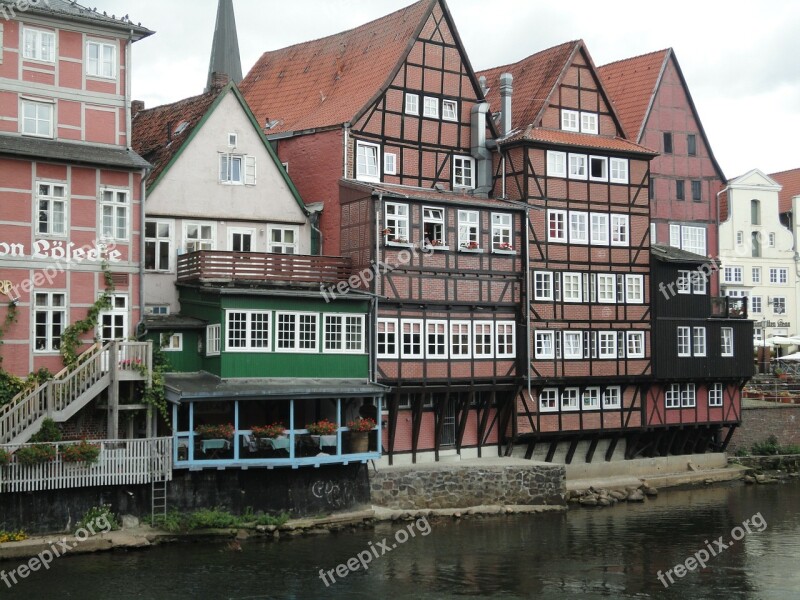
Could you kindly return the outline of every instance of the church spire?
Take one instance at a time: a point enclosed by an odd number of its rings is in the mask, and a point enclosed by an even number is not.
[[[233,0],[219,0],[213,43],[206,92],[212,88],[215,73],[227,75],[234,83],[239,84],[243,79],[237,32],[233,4]]]

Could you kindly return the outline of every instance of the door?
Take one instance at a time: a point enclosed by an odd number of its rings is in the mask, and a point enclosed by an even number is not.
[[[253,252],[254,230],[252,229],[236,228],[230,228],[228,231],[228,248],[233,252]]]
[[[101,312],[99,318],[99,334],[102,345],[114,340],[123,340],[127,339],[129,332],[129,322],[128,299],[127,295],[113,294],[110,297],[110,308]],[[102,366],[103,370],[108,369],[108,356],[105,352],[102,359]]]
[[[441,401],[446,402],[443,418],[443,422],[441,444],[442,447],[450,447],[455,446],[456,440],[456,399],[457,395],[451,394],[449,395],[442,395]]]

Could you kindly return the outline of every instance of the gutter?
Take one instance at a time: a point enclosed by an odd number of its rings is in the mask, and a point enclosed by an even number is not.
[[[146,300],[145,277],[145,235],[146,213],[145,207],[146,203],[146,181],[150,172],[149,168],[141,170],[140,193],[140,215],[139,264],[139,322],[136,326],[137,337],[144,337],[147,330],[144,316]]]

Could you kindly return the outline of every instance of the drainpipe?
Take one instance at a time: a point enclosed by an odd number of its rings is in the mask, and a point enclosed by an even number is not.
[[[349,123],[345,123],[343,126],[343,177],[347,178],[349,164],[348,163],[348,155],[349,133]]]
[[[506,136],[511,132],[512,124],[512,105],[513,83],[513,75],[509,73],[502,73],[499,78],[500,84],[499,88],[501,99],[501,122],[500,127],[502,136]]]
[[[141,331],[142,338],[146,332],[144,315],[146,298],[145,293],[145,230],[146,214],[145,210],[146,192],[146,180],[150,172],[150,168],[146,168],[141,171],[140,192],[140,230],[139,249],[140,253],[139,260],[139,298],[140,318],[136,328],[137,332]]]
[[[373,339],[374,349],[372,361],[373,370],[372,375],[372,383],[377,383],[377,358],[378,336],[378,320],[379,298],[378,281],[381,261],[380,260],[380,210],[382,206],[383,192],[378,193],[378,200],[375,209],[375,255],[375,264],[376,272],[374,280],[374,307],[373,330]]]
[[[126,72],[125,95],[126,119],[126,146],[132,149],[132,126],[131,103],[132,96],[131,91],[131,83],[132,79],[131,68],[131,56],[134,30],[130,30],[126,51]]]
[[[492,186],[492,153],[487,149],[486,130],[486,120],[489,109],[489,105],[484,101],[473,106],[471,113],[471,138],[472,142],[471,149],[471,155],[476,161],[476,169],[477,183],[475,191],[476,195],[488,196]]]

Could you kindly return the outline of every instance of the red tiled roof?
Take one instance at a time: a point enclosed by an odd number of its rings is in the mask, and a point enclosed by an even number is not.
[[[768,175],[778,183],[784,187],[779,195],[779,204],[781,213],[792,211],[792,199],[796,196],[800,196],[800,168],[789,170]]]
[[[477,73],[478,77],[485,76],[488,89],[486,96],[494,112],[498,111],[500,106],[499,76],[504,73],[513,74],[514,104],[512,115],[512,129],[523,129],[537,121],[547,101],[575,50],[583,42],[576,40],[553,47],[532,55],[516,63],[486,70]]]
[[[575,147],[595,148],[605,150],[654,155],[658,153],[645,147],[618,137],[611,137],[539,128],[529,127],[501,141],[502,144],[522,139],[537,142]]]
[[[278,122],[269,130],[270,134],[340,125],[349,121],[387,84],[395,69],[408,52],[417,32],[423,25],[424,19],[439,0],[420,0],[414,4],[381,18],[351,30],[327,37],[264,53],[242,82],[240,88],[261,125],[271,121]]]
[[[374,193],[382,193],[387,196],[425,201],[500,207],[512,210],[523,210],[519,204],[499,199],[476,196],[458,191],[444,191],[394,184],[361,182],[348,179],[341,179],[340,184]]]
[[[132,144],[135,151],[152,164],[154,168],[148,178],[148,187],[156,182],[172,159],[176,156],[193,131],[206,114],[213,103],[226,87],[170,104],[141,111],[132,119]]]
[[[598,71],[603,81],[604,86],[613,102],[625,130],[632,140],[639,140],[658,81],[666,60],[671,50],[665,49],[643,55],[625,59],[599,67]]]

